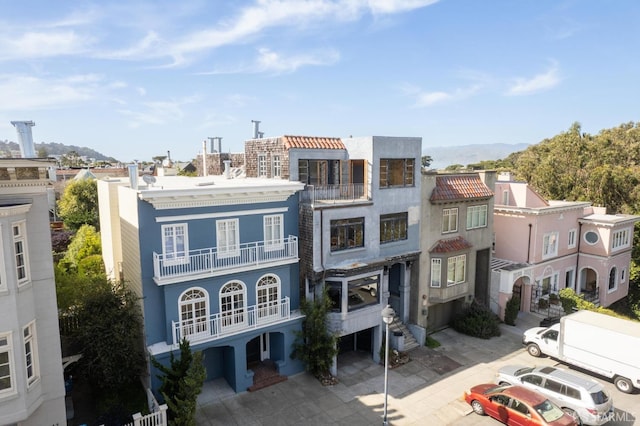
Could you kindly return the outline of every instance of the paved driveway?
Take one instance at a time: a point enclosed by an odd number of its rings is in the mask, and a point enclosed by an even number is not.
[[[547,358],[534,359],[521,346],[522,330],[536,325],[540,318],[521,314],[516,327],[502,325],[502,336],[486,340],[469,337],[447,329],[433,335],[443,346],[434,350],[423,347],[411,351],[411,362],[388,371],[388,419],[390,425],[500,425],[497,421],[473,414],[462,398],[464,390],[475,384],[493,381],[497,370],[506,364],[545,365],[556,365],[557,361]],[[258,391],[234,394],[224,381],[208,382],[200,395],[196,423],[201,426],[228,425],[346,425],[350,426],[382,424],[384,377],[384,367],[374,363],[368,355],[353,353],[339,359],[338,377],[340,384],[324,387],[315,379],[306,373],[295,376],[284,382]],[[640,394],[623,395],[610,383],[601,380],[613,396],[617,420],[607,423],[608,426],[634,424],[636,418],[640,419]]]

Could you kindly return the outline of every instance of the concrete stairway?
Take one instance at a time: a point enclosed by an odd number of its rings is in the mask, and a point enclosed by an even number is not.
[[[410,351],[422,345],[417,341],[413,335],[403,322],[396,316],[391,324],[389,325],[389,331],[392,336],[396,331],[400,331],[404,337],[404,347],[402,352],[406,352]]]

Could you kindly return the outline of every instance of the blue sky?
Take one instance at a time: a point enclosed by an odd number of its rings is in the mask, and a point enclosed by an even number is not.
[[[640,2],[633,0],[530,0],[359,0],[155,1],[3,1],[0,16],[0,140],[18,140],[10,120],[34,120],[34,141],[86,146],[123,161],[147,160],[170,151],[173,159],[188,160],[197,156],[208,137],[222,137],[222,151],[240,152],[252,132],[251,120],[260,120],[265,137],[285,134],[338,137],[375,135],[423,137],[423,151],[428,154],[429,147],[489,143],[535,143],[564,131],[577,120],[589,134],[630,121],[639,121],[640,77]]]

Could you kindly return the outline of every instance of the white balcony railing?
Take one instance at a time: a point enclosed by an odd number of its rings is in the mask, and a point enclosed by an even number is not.
[[[161,254],[153,252],[154,268],[154,279],[159,285],[178,281],[185,278],[193,278],[217,275],[236,268],[254,266],[263,266],[285,260],[297,259],[298,253],[298,238],[292,235],[283,240],[281,245],[267,244],[263,241],[242,244],[238,246],[237,250],[221,252],[215,247],[189,251],[184,257],[174,257],[168,258]]]
[[[285,297],[278,302],[268,305],[253,305],[241,310],[237,309],[228,313],[218,313],[210,315],[206,318],[183,321],[172,321],[173,339],[173,344],[177,346],[184,336],[192,343],[216,339],[248,330],[260,328],[271,324],[289,319],[291,315],[289,298]]]
[[[342,184],[340,185],[324,185],[320,186],[308,185],[305,190],[301,192],[301,201],[309,203],[329,203],[333,204],[346,203],[351,203],[361,201],[369,201],[366,193],[364,184]]]

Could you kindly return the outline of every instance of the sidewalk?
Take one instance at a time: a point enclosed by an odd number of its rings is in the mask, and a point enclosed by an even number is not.
[[[208,382],[198,400],[197,424],[202,426],[225,425],[337,425],[362,426],[381,423],[384,401],[384,367],[372,361],[370,355],[362,353],[349,353],[339,358],[338,377],[340,381],[337,385],[324,387],[311,375],[304,373],[291,377],[286,381],[255,392],[235,394],[223,380]],[[462,392],[471,385],[493,380],[494,373],[485,364],[498,362],[503,363],[524,352],[521,343],[522,331],[538,325],[541,316],[520,313],[515,327],[501,324],[501,337],[484,340],[462,335],[451,329],[443,330],[431,336],[441,343],[441,347],[434,349],[420,347],[410,352],[411,361],[388,372],[388,420],[391,425],[443,425],[456,424],[471,411],[469,406],[461,400]]]

